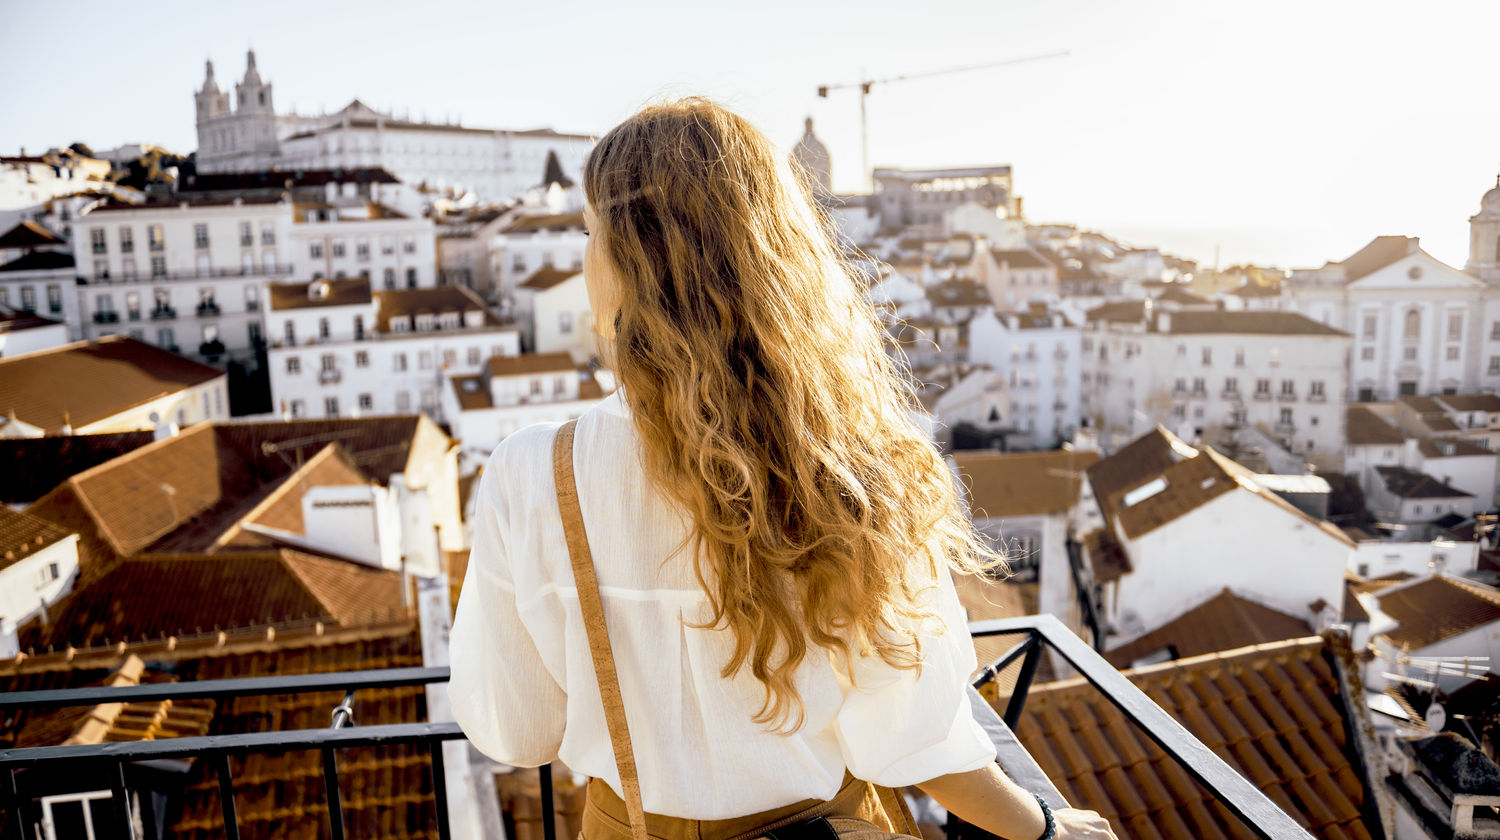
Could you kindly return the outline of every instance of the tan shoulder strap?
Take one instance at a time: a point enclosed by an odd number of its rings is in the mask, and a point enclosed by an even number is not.
[[[630,819],[633,840],[648,840],[638,774],[634,758],[617,671],[609,639],[598,586],[580,507],[573,466],[573,443],[577,420],[569,420],[558,429],[553,448],[553,467],[557,498],[589,645],[622,788],[622,794]]]

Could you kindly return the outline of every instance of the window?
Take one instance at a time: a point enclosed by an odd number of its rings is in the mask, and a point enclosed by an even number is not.
[[[1312,380],[1309,385],[1309,394],[1311,397],[1322,398],[1325,396],[1325,385],[1323,380]]]
[[[406,271],[406,284],[407,288],[417,288],[417,270],[414,268],[408,268]]]
[[[334,354],[328,353],[320,355],[320,370],[324,372],[332,372],[336,370],[336,359]]]
[[[385,290],[394,290],[396,277],[394,268],[385,268],[383,272],[383,282]]]
[[[239,233],[240,245],[243,247],[249,247],[254,244],[253,233],[253,224],[247,221],[242,221],[239,226]]]
[[[250,345],[257,348],[263,343],[262,328],[260,322],[251,320],[247,325],[247,332]]]
[[[1412,308],[1406,312],[1404,318],[1404,338],[1408,340],[1414,340],[1420,338],[1421,326],[1421,318],[1419,309]]]
[[[1375,346],[1366,346],[1361,348],[1360,357],[1362,361],[1373,361],[1375,358]]]
[[[316,259],[321,259],[323,256],[323,250],[322,243],[314,241],[309,244],[309,253],[311,258]]]
[[[21,287],[21,309],[28,312],[35,312],[37,308],[37,297],[35,287],[31,286]]]
[[[136,276],[136,265],[133,257],[126,257],[122,259],[122,278],[126,280],[133,280]]]
[[[50,283],[47,287],[48,310],[52,313],[58,313],[62,311],[62,290],[60,285]]]
[[[371,394],[367,393],[361,393],[358,397],[358,406],[361,411],[369,411],[373,409],[373,398]]]
[[[1225,379],[1224,392],[1230,394],[1238,394],[1238,379],[1231,377]]]
[[[215,324],[206,324],[202,326],[201,334],[203,343],[211,343],[217,341],[219,336],[218,326]]]
[[[120,249],[122,253],[133,253],[133,236],[132,229],[127,226],[121,226],[118,231],[120,242]],[[1500,328],[1500,322],[1496,322],[1496,326]]]
[[[477,347],[471,347],[467,349],[466,361],[468,366],[473,367],[479,365],[481,361],[481,350]]]
[[[1494,321],[1492,325],[1489,338],[1493,341],[1500,341],[1500,321]]]
[[[109,276],[109,261],[106,259],[98,259],[94,261],[94,277],[107,279]]]
[[[166,349],[175,349],[176,345],[174,330],[170,327],[158,329],[157,338],[157,345]]]
[[[271,249],[263,250],[262,267],[263,272],[269,274],[276,274],[278,267],[278,263],[275,251]]]
[[[1273,346],[1269,348],[1268,362],[1272,366],[1279,366],[1279,346]]]
[[[1201,377],[1195,377],[1193,380],[1193,393],[1196,395],[1201,395],[1205,393],[1206,387],[1205,379]]]
[[[1362,338],[1369,340],[1373,340],[1376,336],[1378,324],[1378,316],[1375,314],[1366,314],[1363,319],[1362,334]]]
[[[345,243],[343,239],[334,239],[332,245],[332,256],[335,258],[340,258],[345,256]]]
[[[360,350],[355,352],[355,366],[357,367],[364,368],[369,366],[369,356],[367,351]]]
[[[1448,346],[1445,351],[1445,360],[1450,361],[1457,361],[1459,358],[1459,347],[1455,346]]]
[[[1212,349],[1206,346],[1202,348],[1201,357],[1202,365],[1207,366],[1212,365]]]
[[[1462,337],[1462,327],[1463,317],[1462,313],[1455,312],[1448,315],[1447,330],[1447,341],[1459,341]]]
[[[96,298],[95,308],[97,313],[103,314],[112,313],[113,309],[113,300],[112,295],[106,294],[98,294]],[[34,291],[30,287],[22,289],[23,309],[30,309],[23,304],[27,297],[27,292],[32,292],[31,296],[34,300]]]
[[[1278,424],[1284,426],[1293,426],[1293,420],[1292,409],[1288,408],[1282,408],[1279,413]]]
[[[274,245],[276,241],[275,227],[273,223],[266,222],[261,225],[261,241],[262,245]]]
[[[1413,508],[1413,512],[1419,515],[1422,513],[1423,507],[1421,504],[1415,504]]]
[[[407,370],[407,355],[403,352],[399,352],[393,355],[393,370],[396,372],[403,372]]]
[[[390,255],[394,253],[394,238],[389,235],[382,235],[380,238],[380,250],[383,255]]]
[[[339,402],[336,396],[325,397],[324,403],[325,413],[325,417],[335,418],[339,416]]]
[[[416,251],[416,241],[414,236],[406,236],[403,240],[403,252],[409,254],[414,254]]]
[[[1256,393],[1259,395],[1269,395],[1270,391],[1270,384],[1271,380],[1267,378],[1262,378],[1256,380]]]
[[[163,277],[167,275],[165,258],[161,256],[151,256],[151,277]]]
[[[558,397],[563,396],[566,392],[567,378],[562,376],[554,377],[553,386],[553,393],[554,397]]]
[[[47,839],[64,838],[87,840],[115,836],[112,796],[108,790],[94,792],[48,796],[40,798],[42,823],[49,828],[46,834]]]
[[[408,413],[410,410],[410,396],[407,391],[403,390],[396,393],[395,404],[397,413]]]
[[[205,249],[209,247],[208,226],[203,223],[194,224],[194,238],[195,248],[200,249]]]
[[[318,323],[318,336],[320,340],[327,340],[330,336],[330,322],[328,317],[320,317]]]
[[[445,369],[452,367],[456,364],[457,355],[457,351],[453,349],[444,349],[442,356],[442,364]]]
[[[433,356],[431,351],[419,351],[419,369],[424,370],[430,370],[433,366]]]
[[[290,409],[292,418],[300,418],[306,415],[305,401],[299,399],[295,399],[291,401]]]
[[[533,396],[540,396],[543,390],[542,379],[538,378],[532,378],[529,383],[530,387],[530,394]]]
[[[367,262],[370,258],[370,244],[368,239],[361,239],[356,240],[356,259]]]
[[[289,319],[284,322],[284,329],[285,343],[290,346],[296,346],[295,323]]]
[[[1500,375],[1500,356],[1490,356],[1488,362],[1487,374],[1491,375]]]
[[[1280,394],[1284,397],[1291,397],[1295,396],[1295,387],[1294,380],[1282,380],[1280,384]]]
[[[1418,348],[1415,346],[1410,346],[1403,348],[1403,359],[1406,361],[1415,361],[1418,356]]]
[[[300,358],[296,356],[288,356],[286,360],[286,373],[289,375],[298,375],[301,371]]]
[[[164,234],[162,225],[147,225],[148,241],[148,246],[151,251],[159,251],[164,249]]]
[[[126,293],[126,301],[127,317],[131,320],[139,320],[141,316],[140,301],[140,296],[139,292],[132,291]]]
[[[566,311],[559,313],[559,331],[563,334],[571,334],[573,326],[573,313]]]
[[[1234,367],[1243,367],[1245,363],[1245,352],[1244,348],[1236,348],[1235,350]]]
[[[90,230],[91,251],[95,254],[107,254],[107,249],[106,232],[101,228],[95,228]]]

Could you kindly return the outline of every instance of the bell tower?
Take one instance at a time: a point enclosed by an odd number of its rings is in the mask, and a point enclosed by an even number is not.
[[[1491,285],[1500,285],[1500,178],[1497,178],[1497,185],[1482,196],[1480,212],[1469,219],[1471,229],[1470,252],[1465,271]]]
[[[805,122],[805,133],[792,150],[791,155],[795,167],[801,169],[806,175],[815,195],[827,197],[832,195],[831,180],[831,160],[827,147],[814,135],[812,118],[808,117]]]

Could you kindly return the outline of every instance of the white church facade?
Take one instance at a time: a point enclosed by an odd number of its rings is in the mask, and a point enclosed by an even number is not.
[[[593,138],[587,135],[559,133],[550,129],[514,130],[487,129],[403,118],[374,109],[357,99],[333,114],[306,115],[275,112],[272,85],[260,76],[252,50],[248,53],[245,76],[235,86],[234,99],[217,83],[212,62],[207,62],[205,79],[195,98],[198,141],[197,170],[202,173],[283,171],[292,170],[382,168],[413,187],[449,193],[473,193],[482,203],[516,198],[542,183],[550,155],[555,156],[563,173],[578,181]]]

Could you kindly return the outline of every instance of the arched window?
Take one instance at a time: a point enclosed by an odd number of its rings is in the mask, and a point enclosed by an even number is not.
[[[1406,312],[1404,324],[1404,337],[1407,339],[1416,339],[1420,337],[1421,325],[1420,311],[1414,307]]]

